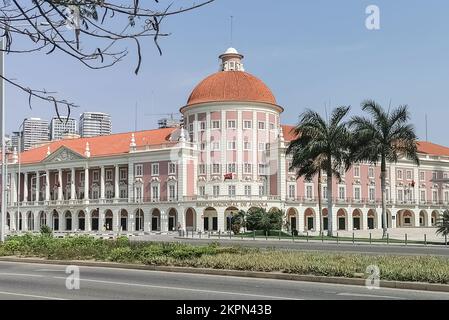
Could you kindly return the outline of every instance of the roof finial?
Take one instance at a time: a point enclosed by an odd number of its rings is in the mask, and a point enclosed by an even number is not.
[[[131,136],[130,149],[134,151],[136,147],[136,145],[135,136],[133,132]]]
[[[84,153],[87,158],[90,158],[91,154],[90,151],[90,147],[88,142],[86,142],[85,153]]]
[[[51,154],[50,147],[49,145],[47,148],[47,156],[49,156]]]

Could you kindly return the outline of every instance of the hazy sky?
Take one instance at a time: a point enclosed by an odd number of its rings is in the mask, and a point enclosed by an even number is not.
[[[140,74],[136,77],[133,72],[136,60],[132,53],[119,65],[111,69],[98,71],[88,70],[67,56],[38,54],[6,57],[7,75],[31,87],[57,91],[60,97],[76,102],[82,107],[72,112],[77,118],[82,111],[100,111],[112,114],[113,132],[134,130],[136,102],[138,106],[137,130],[154,128],[160,113],[177,112],[185,103],[194,86],[208,75],[218,70],[218,55],[230,46],[230,15],[234,16],[234,46],[245,55],[245,70],[262,79],[272,90],[278,101],[285,109],[282,119],[283,124],[295,124],[299,114],[306,108],[312,108],[324,113],[324,104],[353,106],[353,113],[360,113],[360,102],[367,98],[375,99],[385,106],[403,104],[409,104],[417,131],[421,139],[425,138],[425,114],[428,114],[429,140],[448,146],[449,92],[449,1],[445,0],[269,0],[218,0],[210,5],[193,12],[167,19],[162,30],[173,34],[161,42],[164,56],[160,57],[150,38],[144,46],[144,61]],[[12,87],[7,87],[7,131],[16,130],[24,117],[33,116],[47,118],[54,116],[54,110],[51,105],[35,101],[32,111],[28,106],[28,97]],[[373,4],[380,8],[380,31],[370,31],[365,27],[366,7]],[[176,1],[184,6],[191,4],[191,0]]]

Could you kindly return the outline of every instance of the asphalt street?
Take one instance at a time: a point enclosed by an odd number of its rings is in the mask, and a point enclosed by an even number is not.
[[[381,288],[371,290],[363,286],[354,286],[267,279],[259,279],[223,276],[120,269],[96,267],[80,267],[80,283],[79,289],[70,290],[66,288],[67,277],[71,275],[66,273],[66,266],[42,264],[0,262],[0,299],[39,299],[50,300],[73,299],[163,299],[184,301],[192,299],[205,300],[271,300],[275,299],[290,300],[317,299],[335,300],[346,299],[350,300],[363,299],[401,300],[408,299],[449,299],[449,293]],[[72,285],[76,282],[68,282]]]

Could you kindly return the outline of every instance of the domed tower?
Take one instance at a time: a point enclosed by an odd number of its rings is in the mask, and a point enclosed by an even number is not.
[[[190,140],[198,146],[197,170],[195,176],[195,187],[199,196],[204,195],[219,197],[234,196],[253,196],[277,194],[277,187],[276,178],[272,173],[268,173],[270,150],[275,145],[278,138],[280,125],[280,115],[283,111],[282,107],[278,105],[272,91],[258,78],[245,71],[242,61],[244,56],[233,48],[229,48],[225,53],[219,56],[220,62],[219,71],[207,77],[196,86],[189,97],[185,106],[180,110],[184,117],[185,126],[190,136]]]

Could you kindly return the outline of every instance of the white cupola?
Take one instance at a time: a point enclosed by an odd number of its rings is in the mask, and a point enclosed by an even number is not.
[[[238,53],[237,49],[231,47],[231,48],[227,49],[225,53],[219,56],[219,60],[221,58],[220,71],[245,71],[243,65],[242,60],[244,56]]]

